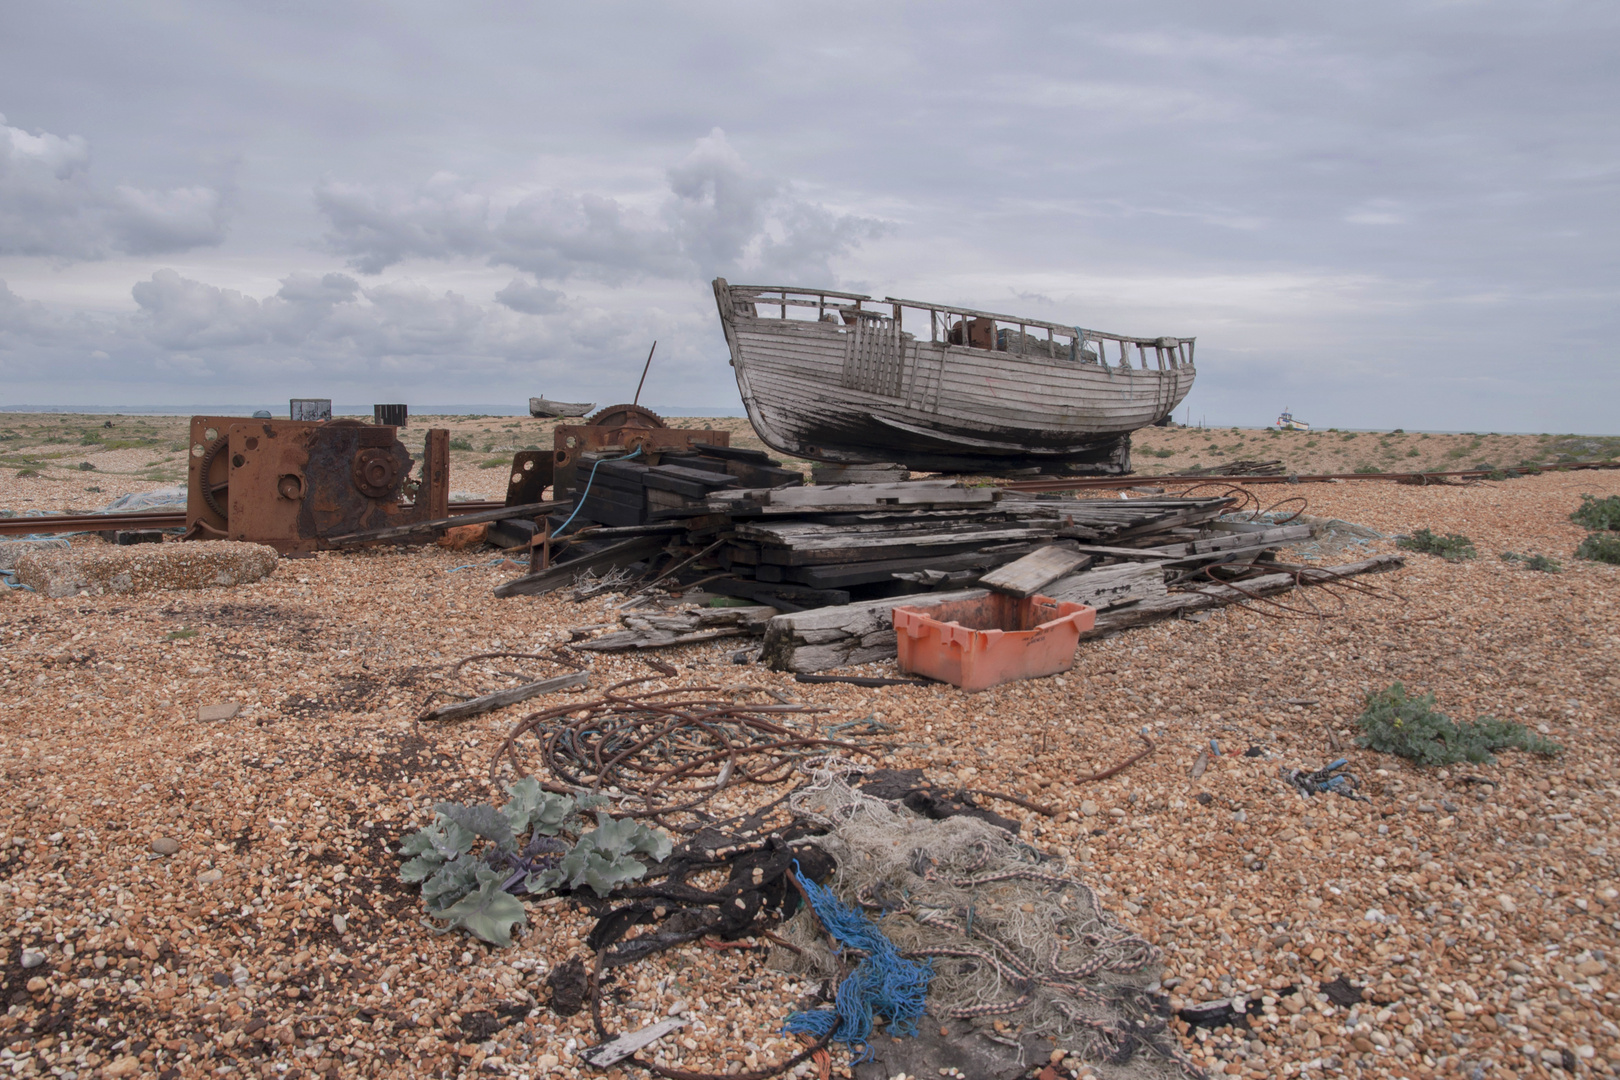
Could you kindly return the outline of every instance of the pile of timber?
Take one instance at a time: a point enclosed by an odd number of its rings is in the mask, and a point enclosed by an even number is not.
[[[644,460],[625,460],[621,452],[581,454],[577,473],[583,499],[579,517],[607,526],[626,527],[699,514],[709,498],[719,490],[732,487],[758,488],[803,485],[802,475],[759,451],[695,443],[691,452],[662,451]]]
[[[1277,547],[1311,539],[1312,525],[1242,520],[1231,497],[1074,498],[1024,495],[946,480],[845,484],[757,483],[789,472],[760,454],[726,448],[706,448],[644,462],[600,461],[577,516],[593,523],[564,540],[560,563],[497,588],[501,596],[542,594],[617,573],[615,588],[630,596],[619,630],[574,647],[602,651],[655,648],[720,638],[764,635],[763,660],[776,669],[809,672],[891,658],[896,650],[891,614],[894,604],[920,605],[979,597],[986,589],[1084,603],[1100,612],[1092,636],[1311,583],[1315,570],[1282,569],[1274,562]],[[691,595],[735,597],[750,602],[746,608],[662,610]],[[1345,574],[1388,568],[1395,561],[1388,558],[1327,571]]]

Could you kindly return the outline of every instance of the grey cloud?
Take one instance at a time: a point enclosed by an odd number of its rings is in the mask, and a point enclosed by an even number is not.
[[[440,175],[412,193],[327,180],[315,189],[316,204],[328,223],[327,244],[361,273],[376,274],[409,258],[477,258],[527,271],[543,281],[578,277],[613,282],[644,278],[695,278],[753,267],[826,276],[832,259],[885,232],[885,224],[872,218],[836,213],[798,195],[790,185],[751,169],[717,127],[666,173],[666,190],[655,194],[658,207],[650,211],[609,195],[548,189],[534,191],[502,207],[472,184]]]
[[[176,252],[217,245],[226,237],[227,203],[220,191],[200,185],[153,191],[123,184],[106,191],[91,180],[89,144],[79,136],[62,137],[49,132],[34,133],[9,125],[0,114],[0,255],[29,255],[91,260],[117,253],[144,255]]]
[[[275,399],[290,385],[325,394],[402,393],[408,399],[439,398],[459,383],[475,384],[485,399],[507,396],[515,403],[540,390],[593,397],[606,382],[623,380],[644,354],[647,340],[673,328],[682,340],[661,351],[661,372],[688,378],[707,364],[700,347],[707,321],[688,313],[656,317],[619,313],[551,294],[549,313],[543,319],[500,304],[480,304],[456,292],[401,279],[364,287],[344,273],[291,273],[276,291],[262,297],[196,280],[164,268],[133,286],[134,312],[97,318],[54,310],[0,283],[0,381],[12,392],[50,380],[100,388],[180,382],[189,401],[223,393],[234,402],[255,391]],[[519,293],[549,293],[519,280]]]
[[[562,293],[519,278],[514,278],[507,286],[495,294],[496,300],[512,310],[527,314],[536,315],[548,314],[557,310],[565,297]]]

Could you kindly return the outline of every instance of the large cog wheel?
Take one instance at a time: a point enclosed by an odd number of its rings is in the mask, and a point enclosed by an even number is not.
[[[585,422],[591,426],[625,428],[660,429],[669,427],[660,416],[647,408],[634,404],[620,404],[605,407],[594,414]]]

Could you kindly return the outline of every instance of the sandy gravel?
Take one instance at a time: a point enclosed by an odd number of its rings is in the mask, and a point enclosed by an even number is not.
[[[1035,797],[1061,811],[1055,819],[1025,813],[1026,836],[1071,858],[1129,924],[1160,943],[1177,1004],[1245,992],[1264,1003],[1252,1030],[1187,1033],[1197,1058],[1229,1075],[1414,1077],[1611,1075],[1620,1065],[1618,750],[1620,569],[1571,559],[1582,532],[1566,520],[1580,493],[1620,493],[1620,473],[1550,475],[1470,488],[1408,488],[1382,484],[1300,486],[1313,511],[1391,532],[1424,526],[1472,535],[1482,557],[1459,565],[1421,556],[1343,601],[1312,593],[1328,620],[1237,609],[1085,644],[1070,675],[965,696],[948,689],[799,686],[785,676],[730,664],[722,644],[667,652],[682,684],[757,682],[835,709],[834,720],[880,714],[906,741],[892,762]],[[488,590],[513,571],[477,563],[495,556],[414,549],[284,560],[267,580],[227,590],[57,600],[17,593],[0,600],[0,945],[0,1066],[19,1076],[386,1075],[589,1075],[572,1054],[592,1042],[586,1013],[566,1020],[535,1006],[550,967],[576,954],[591,920],[562,903],[530,906],[532,924],[511,951],[428,931],[388,849],[441,798],[480,798],[490,749],[521,710],[429,730],[411,722],[446,663],[475,652],[566,641],[566,628],[610,620],[612,601],[492,600]],[[804,989],[763,968],[763,952],[692,947],[626,971],[608,993],[608,1026],[623,1031],[683,1003],[697,1022],[664,1052],[690,1068],[752,1064],[792,1052],[776,1029]],[[1569,748],[1554,761],[1508,752],[1494,766],[1428,772],[1363,750],[1345,750],[1372,802],[1297,797],[1277,779],[1278,766],[1326,764],[1367,692],[1398,679],[1435,693],[1453,716],[1517,716]],[[1147,725],[1159,751],[1115,780],[1078,786],[1068,779],[1129,756]],[[1370,1001],[1344,1009],[1318,991],[1339,974],[1370,989]],[[1562,559],[1558,575],[1515,569],[1496,557],[1507,548]],[[595,685],[648,670],[633,658],[595,657]],[[1187,769],[1212,739],[1222,751],[1195,782]],[[241,703],[229,721],[200,722],[199,707]]]

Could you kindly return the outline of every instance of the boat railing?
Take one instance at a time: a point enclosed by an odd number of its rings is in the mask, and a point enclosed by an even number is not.
[[[729,285],[733,301],[751,305],[760,318],[759,308],[778,308],[778,318],[789,319],[789,309],[815,309],[814,320],[852,322],[869,319],[890,319],[903,328],[905,309],[928,315],[930,342],[1032,355],[1138,370],[1169,370],[1192,365],[1195,338],[1168,337],[1144,338],[1110,333],[1065,324],[950,305],[886,297],[880,300],[865,294],[781,286]]]

